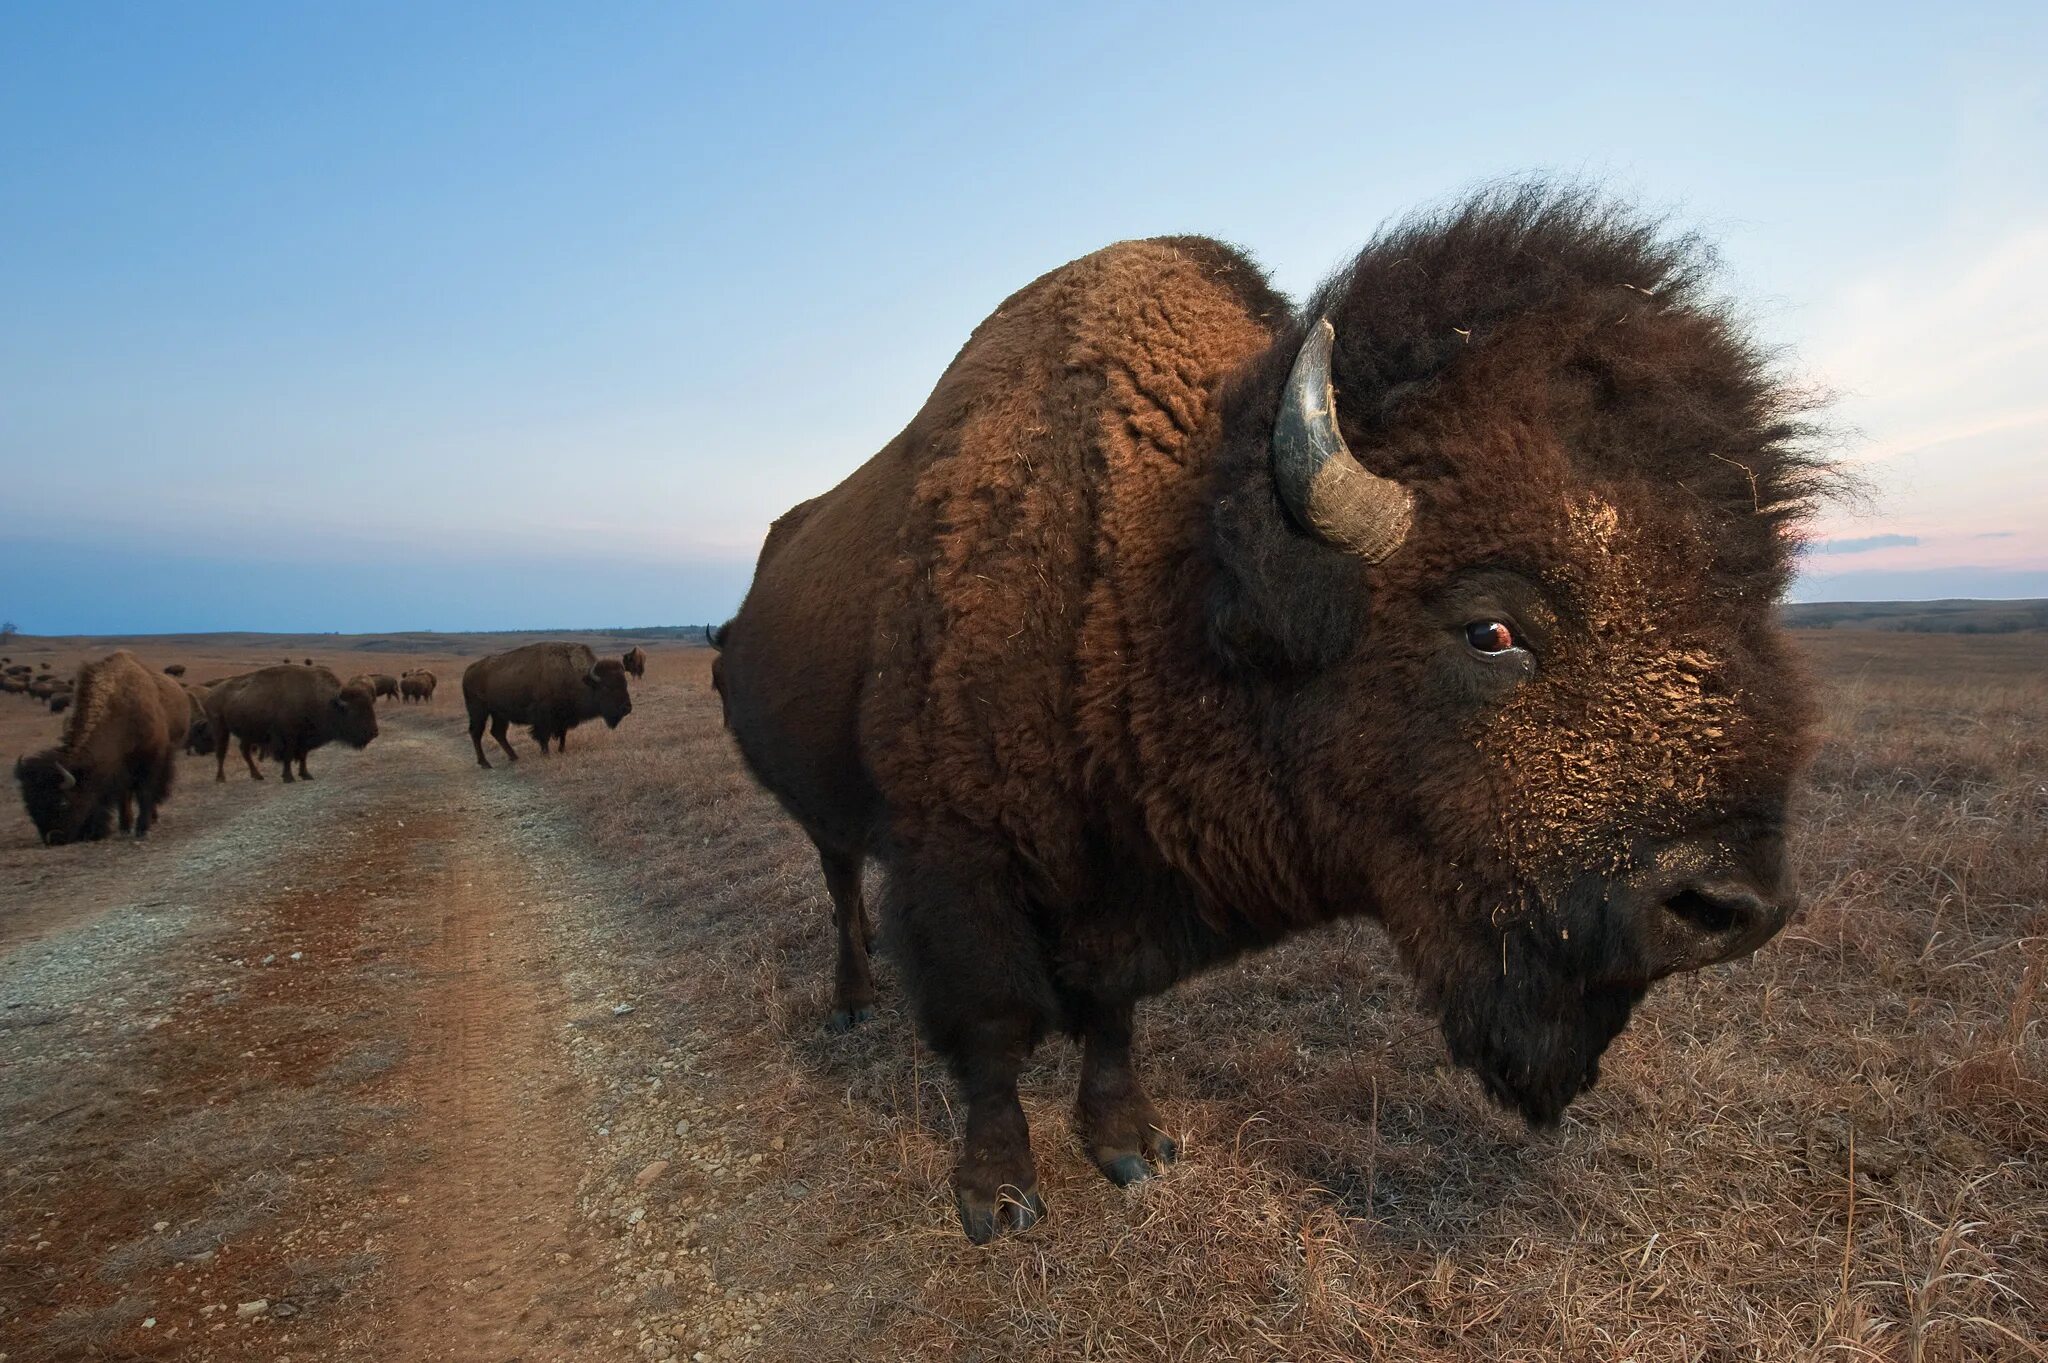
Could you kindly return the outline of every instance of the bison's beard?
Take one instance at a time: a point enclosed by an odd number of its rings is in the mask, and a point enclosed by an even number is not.
[[[1597,1081],[1600,1059],[1646,992],[1646,976],[1636,961],[1632,941],[1617,926],[1599,882],[1587,878],[1545,908],[1532,901],[1523,913],[1499,924],[1468,900],[1477,931],[1455,944],[1441,940],[1439,954],[1412,953],[1427,1001],[1435,1008],[1452,1058],[1475,1073],[1489,1096],[1540,1128],[1554,1125],[1568,1104]]]
[[[1451,1054],[1458,1063],[1474,1071],[1490,1098],[1519,1112],[1532,1126],[1553,1126],[1568,1104],[1597,1081],[1601,1054],[1626,1025],[1635,1004],[1644,996],[1643,985],[1576,983],[1535,964],[1485,983],[1448,989],[1440,999],[1440,1023]]]

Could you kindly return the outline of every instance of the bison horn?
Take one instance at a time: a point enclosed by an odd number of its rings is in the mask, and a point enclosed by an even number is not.
[[[1278,492],[1292,515],[1320,538],[1377,564],[1401,546],[1411,524],[1413,496],[1397,482],[1368,472],[1351,453],[1337,424],[1331,366],[1334,327],[1323,317],[1310,328],[1291,369],[1273,435],[1273,469]]]
[[[75,775],[60,763],[53,764],[61,779],[61,788],[68,791],[76,787],[79,783]]]

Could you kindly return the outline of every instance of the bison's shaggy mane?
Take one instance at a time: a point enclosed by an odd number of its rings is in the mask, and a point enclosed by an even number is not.
[[[1671,233],[1662,221],[1619,205],[1592,188],[1535,181],[1493,186],[1448,207],[1400,221],[1369,243],[1351,265],[1318,289],[1303,318],[1329,317],[1336,328],[1342,423],[1369,449],[1397,425],[1430,424],[1429,393],[1468,353],[1509,349],[1531,357],[1521,375],[1546,387],[1541,399],[1568,426],[1585,419],[1574,453],[1595,476],[1650,479],[1676,487],[1729,515],[1783,530],[1844,486],[1818,413],[1825,395],[1790,379],[1776,352],[1759,342],[1715,288],[1721,270],[1715,249],[1696,233]],[[1391,470],[1404,478],[1442,474],[1425,464]],[[1514,375],[1514,366],[1495,364],[1490,372]]]
[[[63,753],[79,753],[86,741],[103,722],[112,703],[111,686],[103,674],[114,661],[128,655],[117,653],[102,659],[86,662],[79,669],[73,686],[73,704],[62,731],[59,748]]]

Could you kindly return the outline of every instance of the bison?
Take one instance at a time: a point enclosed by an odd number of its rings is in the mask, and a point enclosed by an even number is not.
[[[640,646],[634,646],[622,656],[622,663],[626,671],[637,679],[644,678],[647,654]]]
[[[1555,1123],[1654,980],[1754,952],[1793,911],[1784,835],[1791,785],[1809,747],[1809,692],[1772,618],[1793,566],[1801,517],[1830,486],[1799,400],[1710,287],[1703,249],[1587,192],[1513,186],[1389,228],[1297,311],[1239,251],[1193,236],[1121,243],[1052,271],[1010,298],[974,332],[909,427],[842,483],[775,522],[719,662],[728,725],[749,767],[816,843],[839,926],[834,1022],[858,1022],[873,1000],[860,867],[872,855],[889,871],[886,922],[923,1030],[967,1099],[956,1208],[971,1240],[1030,1225],[1044,1212],[1016,1078],[1038,1041],[1058,1030],[1082,1043],[1077,1124],[1094,1165],[1117,1185],[1150,1176],[1177,1151],[1133,1064],[1134,1004],[1187,976],[1334,918],[1379,921],[1459,1064],[1534,1126]]]
[[[187,706],[177,682],[149,671],[127,651],[82,665],[71,693],[74,698],[59,746],[38,755],[17,760],[15,770],[29,815],[45,845],[105,837],[111,811],[118,806],[120,830],[145,838],[172,786],[175,753],[187,733]]]
[[[372,691],[373,699],[387,697],[398,698],[400,694],[399,679],[388,674],[360,674],[351,680],[350,685],[364,687]]]
[[[355,682],[345,686],[329,668],[280,664],[217,683],[205,692],[203,702],[213,740],[217,781],[223,781],[230,739],[237,740],[252,779],[264,779],[254,757],[259,751],[281,763],[283,781],[294,782],[292,767],[296,761],[298,779],[312,780],[306,761],[308,752],[337,739],[360,751],[379,735],[372,694]]]
[[[431,670],[419,669],[405,673],[398,682],[402,700],[415,700],[430,703],[438,682],[437,676]]]
[[[173,664],[165,666],[162,670],[164,674],[174,678],[182,678],[186,673],[187,669],[184,664]]]
[[[62,713],[70,707],[72,700],[72,694],[69,689],[55,691],[48,700],[48,707],[52,713]]]
[[[518,759],[505,734],[510,724],[526,725],[545,756],[552,738],[558,751],[566,751],[566,733],[586,720],[600,717],[613,729],[632,711],[624,665],[615,659],[596,659],[591,649],[581,644],[542,642],[479,658],[464,670],[462,686],[471,737],[479,765],[489,769],[481,738],[488,723],[494,740],[512,762]]]
[[[219,683],[209,683],[205,685],[182,684],[189,709],[188,726],[184,750],[189,756],[212,755],[214,751],[213,732],[206,708],[206,699],[211,687]]]

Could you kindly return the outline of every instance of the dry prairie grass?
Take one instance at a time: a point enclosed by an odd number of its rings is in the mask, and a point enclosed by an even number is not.
[[[1616,1047],[1602,1083],[1550,1138],[1530,1137],[1452,1070],[1374,927],[1344,925],[1192,983],[1143,1010],[1146,1073],[1188,1156],[1166,1180],[1119,1193],[1084,1164],[1067,1124],[1076,1056],[1049,1044],[1025,1084],[1051,1222],[980,1251],[960,1239],[948,1193],[956,1118],[938,1066],[917,1044],[889,975],[879,1023],[844,1039],[819,1036],[830,963],[829,907],[807,843],[745,776],[719,725],[702,651],[660,652],[631,722],[566,761],[523,768],[553,787],[640,910],[611,928],[629,969],[681,1001],[702,1083],[750,1124],[803,1199],[728,1227],[698,1227],[725,1280],[794,1294],[758,1352],[776,1358],[1589,1360],[2048,1359],[2048,1038],[2040,1021],[2048,949],[2048,637],[1804,634],[1827,691],[1826,743],[1810,782],[1798,842],[1807,910],[1758,958],[1661,986]]]

